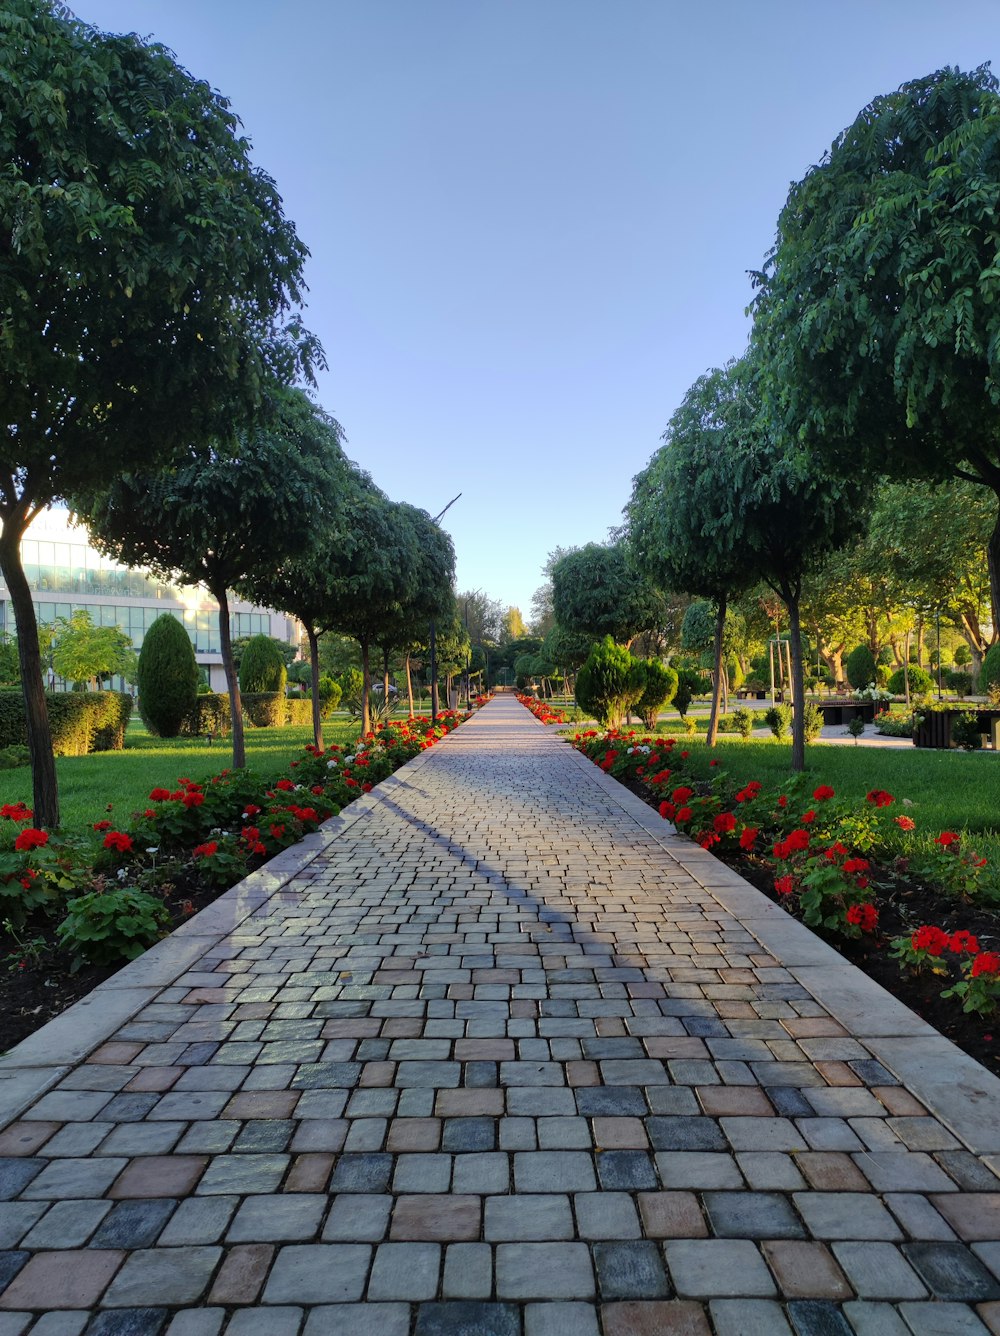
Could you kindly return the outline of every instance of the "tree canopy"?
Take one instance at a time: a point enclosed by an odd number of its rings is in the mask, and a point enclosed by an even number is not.
[[[561,557],[552,567],[553,609],[556,621],[567,629],[599,639],[607,635],[620,642],[629,642],[639,633],[657,625],[661,611],[661,602],[641,571],[630,564],[628,552],[623,544],[609,545],[590,543]]]

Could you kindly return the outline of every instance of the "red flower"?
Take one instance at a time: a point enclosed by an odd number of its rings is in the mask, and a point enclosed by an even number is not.
[[[1000,954],[993,952],[981,952],[974,959],[971,972],[972,977],[989,976],[1000,976]]]
[[[100,832],[110,829],[112,824],[110,820],[105,819],[93,824],[93,830]]]
[[[693,789],[686,786],[681,786],[674,790],[671,796],[672,800],[675,804],[684,804],[693,794]]]
[[[936,838],[934,842],[946,848],[951,846],[959,841],[959,837],[956,833],[948,831],[944,831]]]
[[[849,851],[840,841],[837,841],[825,851],[824,855],[827,860],[833,862],[839,856],[846,855]]]
[[[132,851],[133,846],[131,837],[127,833],[115,831],[109,831],[104,837],[103,847],[107,849],[113,849],[121,853],[126,853]]]
[[[869,933],[874,932],[878,924],[878,911],[875,906],[869,903],[851,905],[847,910],[846,914],[847,922],[860,927],[863,932]]]
[[[204,801],[204,795],[198,791],[190,790],[182,797],[183,805],[187,808],[191,808],[202,805]]]
[[[4,804],[0,809],[0,817],[8,818],[16,822],[24,821],[32,819],[33,813],[31,809],[27,808],[23,802],[19,801],[13,804]]]
[[[690,754],[688,750],[683,750],[680,754],[681,759],[688,759]]]
[[[363,792],[366,793],[370,792],[374,786],[369,782],[364,782],[361,786]]]
[[[283,778],[276,783],[275,787],[279,790],[287,792],[293,790],[295,786],[291,780]]]
[[[783,808],[787,807],[788,799],[786,795],[780,795],[777,801],[780,808]]]
[[[811,824],[815,819],[816,814],[814,810],[809,810],[801,816],[800,820],[804,824]]]
[[[932,956],[940,956],[949,944],[949,935],[939,928],[931,925],[924,925],[911,935],[911,947],[917,951],[923,951]]]
[[[685,806],[676,811],[675,820],[678,823],[683,823],[692,820],[692,808]]]
[[[272,824],[270,827],[270,833],[274,839],[279,839],[285,834],[285,826],[282,824]]]
[[[735,813],[720,813],[715,816],[713,823],[714,832],[718,835],[726,834],[731,832],[735,829],[736,821]]]
[[[150,808],[145,809],[143,814],[145,818],[154,818],[156,815],[155,809]]]
[[[740,847],[745,850],[752,850],[759,834],[759,829],[752,827],[744,827],[739,839]]]
[[[320,796],[323,794],[324,790],[322,785],[316,785],[311,788],[310,792],[316,796]]]
[[[169,790],[161,787],[155,787],[150,793],[148,798],[152,801],[165,801],[171,799],[171,794]]]
[[[775,891],[782,895],[788,895],[794,893],[794,879],[789,873],[779,878],[775,879],[774,886]]]
[[[866,801],[872,804],[877,808],[888,806],[894,801],[893,796],[884,790],[873,789],[866,796]]]
[[[703,849],[708,849],[714,844],[719,842],[720,837],[710,832],[704,831],[697,836],[697,841]]]
[[[667,819],[672,819],[676,811],[674,804],[664,799],[659,806],[659,813],[662,818]]]
[[[904,831],[908,832],[915,829],[915,821],[907,815],[902,815],[894,818],[896,824]]]
[[[845,874],[853,874],[863,872],[869,869],[870,865],[869,861],[865,859],[856,857],[848,859],[843,863],[842,868]]]
[[[953,952],[959,954],[964,952],[975,956],[979,951],[979,946],[977,938],[966,930],[957,930],[951,937],[949,941],[949,949]]]
[[[717,766],[719,763],[718,759],[714,759],[709,762],[709,766],[712,767]]]
[[[835,797],[835,790],[831,787],[827,785],[820,785],[814,790],[813,795],[814,799],[818,801],[825,801]]]
[[[260,813],[262,809],[258,806],[254,804],[247,804],[243,814],[245,818],[248,819]]]
[[[14,848],[19,851],[29,851],[37,847],[44,847],[48,842],[50,836],[47,832],[34,828],[29,827],[21,832],[17,837],[14,844]]]
[[[210,841],[196,846],[193,851],[193,857],[209,857],[218,853],[218,843],[215,841]]]

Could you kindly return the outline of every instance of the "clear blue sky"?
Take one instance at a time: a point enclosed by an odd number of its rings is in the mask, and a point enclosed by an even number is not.
[[[321,338],[330,361],[317,397],[346,427],[349,452],[393,498],[437,511],[459,490],[464,494],[445,519],[457,547],[459,584],[520,606],[526,617],[548,551],[606,537],[686,388],[704,370],[742,352],[747,337],[748,270],[761,264],[790,182],[799,178],[871,97],[947,64],[973,67],[997,55],[1000,19],[996,0],[723,0],[697,6],[679,0],[236,0],[74,0],[78,16],[110,31],[134,30],[165,42],[188,68],[229,97],[309,249],[307,323]]]

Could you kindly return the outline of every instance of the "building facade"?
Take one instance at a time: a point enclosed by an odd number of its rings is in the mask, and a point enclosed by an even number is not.
[[[196,660],[206,673],[212,690],[226,690],[221,654],[218,605],[203,587],[171,586],[148,572],[118,565],[91,547],[85,526],[72,524],[68,512],[54,507],[38,516],[29,528],[22,543],[22,557],[39,624],[50,624],[81,610],[88,611],[95,625],[120,627],[139,651],[147,629],[160,614],[169,613],[182,621],[194,645]],[[232,638],[262,633],[297,646],[299,639],[297,622],[284,614],[257,607],[233,597],[229,602]],[[7,587],[0,578],[0,633],[14,635],[16,630]],[[65,685],[49,668],[49,686],[58,689]]]

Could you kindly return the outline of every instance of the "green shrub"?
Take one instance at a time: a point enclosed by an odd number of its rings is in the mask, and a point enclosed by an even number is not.
[[[306,697],[299,697],[285,698],[285,717],[284,722],[287,724],[308,726],[312,724],[312,700]]]
[[[973,656],[970,648],[966,643],[961,643],[956,647],[953,657],[953,661],[957,667],[963,667],[972,663]]]
[[[952,729],[952,739],[957,746],[965,750],[979,750],[982,746],[982,737],[979,730],[976,713],[972,711],[963,711],[957,715],[953,722]]]
[[[340,684],[330,676],[322,675],[319,680],[319,694],[321,705],[321,718],[327,718],[339,707],[342,696],[342,689]]]
[[[132,697],[126,693],[104,691],[79,693],[45,693],[55,754],[68,756],[85,755],[96,751],[121,750],[124,745],[125,730],[132,711]],[[18,690],[2,690],[0,694],[0,747],[22,747],[27,745],[27,734],[22,693]]]
[[[726,669],[729,685],[729,689],[734,692],[739,690],[743,685],[746,676],[743,670],[741,663],[736,655],[730,655],[726,660]]]
[[[682,718],[686,716],[689,707],[694,696],[702,692],[706,686],[706,680],[703,674],[695,669],[685,668],[678,670],[678,684],[674,695],[673,704]]]
[[[0,770],[14,769],[28,764],[30,759],[30,752],[26,746],[15,744],[0,748]]]
[[[989,695],[991,687],[1000,687],[1000,641],[989,648],[984,657],[980,679],[980,690]]]
[[[117,961],[134,959],[159,940],[168,921],[168,913],[160,899],[131,887],[112,887],[106,890],[91,892],[68,901],[66,917],[57,929],[57,937],[61,945],[71,950],[76,963],[85,962],[97,965],[113,964]]]
[[[269,636],[261,634],[253,636],[248,640],[239,664],[239,685],[241,695],[283,693],[287,682],[287,669],[281,652],[276,642]]]
[[[791,727],[793,714],[792,707],[785,702],[768,708],[764,715],[765,722],[777,739],[783,739],[788,733]]]
[[[824,723],[823,713],[814,702],[806,702],[804,709],[804,733],[806,741],[814,741],[820,736]]]
[[[677,689],[678,675],[674,669],[666,666],[656,659],[634,659],[643,683],[642,693],[636,702],[634,709],[649,730],[655,729],[658,712],[673,700]]]
[[[358,669],[347,669],[337,680],[341,688],[341,705],[354,717],[360,716],[362,709],[363,673]]]
[[[948,690],[961,697],[971,693],[973,689],[973,678],[969,672],[957,669],[943,673],[943,680]]]
[[[182,623],[172,615],[164,614],[156,618],[145,634],[138,661],[137,678],[140,714],[149,731],[160,737],[175,737],[179,735],[183,722],[195,705],[200,677],[191,640]]]
[[[887,709],[876,714],[875,721],[875,731],[881,735],[896,737],[911,737],[914,727],[914,717],[912,712],[901,714],[893,714]]]
[[[645,674],[626,647],[616,644],[609,635],[594,645],[587,659],[578,672],[575,695],[579,706],[604,726],[618,727],[627,710],[635,704],[643,694],[645,683]]]
[[[745,739],[749,739],[752,735],[756,720],[757,712],[745,707],[739,707],[733,713],[732,718],[737,732]]]
[[[860,690],[871,684],[876,682],[876,665],[874,657],[868,645],[863,644],[856,647],[848,656],[845,663],[845,669],[848,681],[855,690]]]
[[[906,680],[908,677],[911,694],[919,696],[930,694],[935,685],[934,680],[928,672],[922,668],[912,664],[906,669],[900,668],[890,676],[887,686],[890,692],[895,695],[905,695],[906,689]]]
[[[208,693],[197,696],[194,704],[182,722],[181,733],[188,736],[227,736],[231,728],[231,715],[229,698],[227,694]]]

